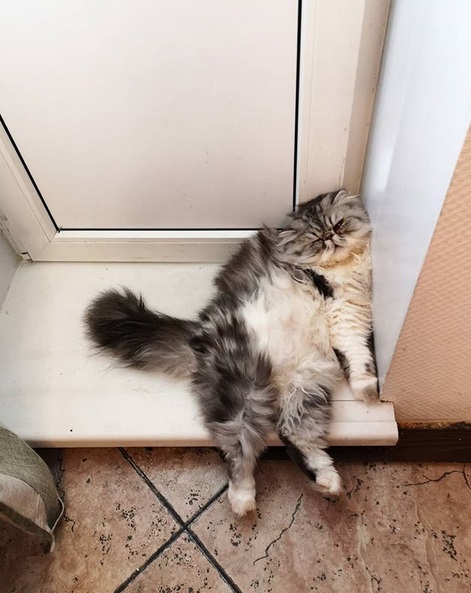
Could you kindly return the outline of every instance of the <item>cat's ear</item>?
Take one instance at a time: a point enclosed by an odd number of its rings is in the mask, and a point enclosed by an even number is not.
[[[337,191],[333,201],[338,204],[342,203],[343,204],[349,204],[358,203],[363,205],[362,197],[361,194],[352,194],[348,193],[345,189],[341,189]]]
[[[348,192],[343,188],[341,188],[335,192],[334,201],[341,200],[349,196]]]
[[[287,229],[280,232],[278,236],[278,245],[286,256],[292,255],[298,251],[299,245],[298,246],[299,241],[300,231],[295,229]]]
[[[289,261],[293,259],[299,258],[299,243],[300,231],[295,229],[286,229],[279,232],[278,239],[278,246],[280,253],[285,261]]]
[[[278,244],[282,246],[288,245],[288,244],[293,242],[297,239],[299,235],[299,231],[294,229],[287,229],[279,232],[278,239]]]

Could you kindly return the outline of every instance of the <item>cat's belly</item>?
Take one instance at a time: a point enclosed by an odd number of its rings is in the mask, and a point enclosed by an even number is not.
[[[269,356],[280,387],[286,387],[297,384],[301,387],[320,377],[332,376],[332,381],[336,380],[338,373],[338,364],[332,351],[324,300],[314,289],[297,283],[287,273],[281,272],[269,280],[263,280],[257,293],[243,307],[242,314],[250,336],[259,350]]]

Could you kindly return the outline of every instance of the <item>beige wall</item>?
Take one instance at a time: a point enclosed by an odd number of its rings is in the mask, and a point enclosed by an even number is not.
[[[450,422],[471,421],[471,131],[469,131],[461,153],[411,302],[382,392],[383,399],[395,402],[398,422],[427,422],[446,421]]]

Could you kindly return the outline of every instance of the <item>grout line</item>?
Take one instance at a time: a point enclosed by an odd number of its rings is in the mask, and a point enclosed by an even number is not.
[[[114,593],[121,593],[139,576],[144,572],[147,567],[151,564],[172,544],[186,531],[182,528],[180,528],[163,544],[152,554],[148,558],[144,564],[133,571],[129,577],[120,585],[115,589]]]
[[[190,526],[195,521],[226,491],[228,487],[228,482],[222,487],[198,510],[190,518],[185,521],[178,513],[168,499],[163,495],[160,492],[144,472],[133,459],[131,455],[127,452],[125,448],[118,448],[121,454],[130,464],[136,472],[151,490],[161,503],[178,523],[181,527],[186,528]]]
[[[196,534],[188,527],[186,530],[189,537],[195,544],[213,567],[217,570],[221,577],[231,589],[235,593],[243,593],[242,591],[227,573],[224,569],[209,551]]]
[[[133,459],[131,455],[123,448],[119,446],[118,450],[124,458],[132,467],[174,519],[180,525],[180,529],[174,534],[153,554],[150,556],[144,564],[133,572],[113,593],[120,593],[126,589],[128,585],[132,582],[170,545],[183,533],[186,533],[200,551],[219,574],[234,593],[243,593],[219,563],[209,551],[195,533],[191,530],[190,525],[200,517],[228,488],[228,484],[226,484],[215,493],[190,519],[185,522],[165,496],[163,496],[144,472]]]
[[[184,526],[186,528],[190,527],[190,525],[194,522],[214,503],[228,488],[228,482],[223,487],[218,490],[198,511],[197,510],[191,518],[187,520]]]
[[[136,472],[146,484],[152,492],[158,499],[160,502],[179,525],[184,528],[185,526],[185,522],[167,499],[167,498],[162,495],[153,483],[143,471],[136,463],[131,456],[125,449],[120,447],[118,450],[124,458],[133,468]]]

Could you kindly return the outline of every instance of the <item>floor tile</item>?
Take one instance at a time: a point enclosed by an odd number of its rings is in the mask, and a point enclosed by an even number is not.
[[[125,589],[126,593],[201,593],[205,592],[222,593],[230,593],[230,589],[213,566],[203,555],[193,542],[189,540],[187,536],[180,536],[166,551],[151,564],[147,568],[140,576]]]
[[[339,467],[347,490],[344,498],[336,502],[326,500],[312,491],[307,480],[287,461],[263,461],[258,472],[258,507],[255,515],[237,520],[231,512],[226,495],[212,505],[193,525],[194,530],[222,566],[244,592],[278,593],[283,591],[335,593],[408,593],[467,593],[471,588],[471,523],[468,516],[471,503],[471,470],[466,477],[462,465],[444,464],[433,465],[387,464],[350,464]]]
[[[36,542],[11,527],[0,524],[0,577],[2,593],[110,593],[166,541],[178,527],[135,471],[116,449],[70,449],[63,452],[62,466],[63,470],[60,487],[65,493],[66,513],[58,528],[55,550],[52,554],[44,555]]]
[[[184,520],[188,519],[197,511],[219,490],[227,483],[227,469],[216,450],[208,448],[147,448],[143,449],[127,449],[132,458],[154,484],[159,491],[166,497]]]
[[[257,477],[259,497],[256,514],[237,521],[223,493],[191,526],[219,564],[244,593],[318,592],[323,593],[466,593],[471,589],[471,524],[468,517],[471,504],[471,470],[452,464],[351,463],[339,465],[346,489],[345,497],[337,502],[325,500],[312,490],[307,480],[289,461],[261,461]],[[66,515],[59,527],[55,553],[45,556],[36,543],[10,526],[0,525],[0,588],[3,593],[112,593],[125,582],[125,593],[182,593],[210,591],[225,593],[232,590],[192,540],[182,534],[154,560],[153,555],[178,527],[128,461],[115,449],[86,450],[64,450],[60,486],[65,491]],[[128,449],[133,459],[187,519],[226,482],[225,466],[213,450]],[[127,581],[136,569],[145,567],[135,580]]]

